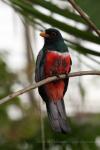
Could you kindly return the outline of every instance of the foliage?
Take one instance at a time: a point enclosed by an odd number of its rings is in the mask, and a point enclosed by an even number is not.
[[[76,0],[76,1],[81,7],[81,8],[85,9],[84,10],[89,16],[97,26],[100,30],[100,28],[99,15],[96,15],[100,13],[100,8],[99,10],[100,5],[100,1],[99,0],[95,0],[95,4],[93,0],[86,0],[82,1],[80,0]]]
[[[81,41],[82,39],[81,43],[75,43],[71,41],[70,44],[72,46],[74,46],[74,50],[78,51],[79,53],[78,48],[79,50],[81,45],[82,49],[80,51],[80,53],[83,53],[83,50],[86,55],[86,52],[85,47],[81,44],[84,39],[84,41],[87,41],[92,42],[96,44],[100,44],[100,39],[92,33],[91,32],[87,32],[88,30],[88,25],[87,27],[86,23],[82,23],[84,22],[81,17],[69,11],[69,9],[62,9],[54,4],[50,2],[43,0],[32,0],[28,1],[20,0],[10,0],[11,3],[10,4],[16,11],[25,16],[27,16],[27,20],[28,18],[29,22],[34,23],[35,21],[35,19],[39,19],[41,22],[42,20],[41,25],[43,21],[44,22],[52,26],[54,26],[60,29],[66,33],[68,33],[74,37],[79,38]],[[76,24],[80,22],[81,23],[85,26],[85,29],[83,30],[76,28],[78,27],[73,27],[71,24],[70,26],[67,20],[65,21],[67,22],[63,22],[54,18],[53,15],[47,15],[41,12],[38,7],[36,8],[35,6],[40,6],[49,10],[49,11],[55,13],[53,14],[58,14],[63,17],[70,19],[76,22]],[[88,50],[88,53],[94,55],[94,51],[96,51],[95,46],[91,52],[91,48],[89,48],[90,52]],[[95,55],[98,56],[98,55],[99,54]],[[37,25],[37,22],[36,23]]]

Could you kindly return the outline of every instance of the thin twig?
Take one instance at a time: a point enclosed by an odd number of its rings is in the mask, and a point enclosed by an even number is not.
[[[87,14],[76,4],[74,0],[68,0],[69,2],[76,10],[81,16],[88,24],[97,34],[99,37],[100,35],[100,29],[99,31],[95,24],[91,21]]]
[[[0,100],[0,105],[5,103],[14,98],[18,96],[31,90],[41,86],[42,85],[49,83],[49,82],[57,80],[66,78],[66,75],[62,74],[63,75],[59,75],[59,79],[57,76],[49,77],[45,79],[40,81],[41,82],[34,83],[31,85],[30,85],[27,87],[23,89],[13,93],[5,97]],[[96,70],[92,71],[83,71],[70,73],[69,72],[68,77],[74,77],[86,75],[100,75],[100,71],[94,71]]]

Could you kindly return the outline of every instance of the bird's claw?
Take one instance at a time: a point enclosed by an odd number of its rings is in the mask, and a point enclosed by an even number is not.
[[[52,71],[52,75],[58,77],[56,78],[60,78],[59,73],[58,75],[57,71]]]
[[[68,73],[65,73],[66,77],[67,79],[68,77]]]
[[[60,77],[57,73],[56,76],[57,78],[61,78]]]

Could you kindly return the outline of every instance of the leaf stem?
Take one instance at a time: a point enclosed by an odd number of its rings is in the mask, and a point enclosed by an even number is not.
[[[73,7],[74,9],[75,7],[75,9],[80,15],[87,23],[97,34],[100,38],[100,29],[99,31],[95,24],[91,21],[87,14],[76,4],[74,0],[68,0],[69,2]]]

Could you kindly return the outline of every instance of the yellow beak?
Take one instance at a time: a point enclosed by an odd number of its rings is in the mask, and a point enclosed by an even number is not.
[[[42,32],[41,31],[40,36],[44,37],[45,38],[50,36],[45,32]]]

